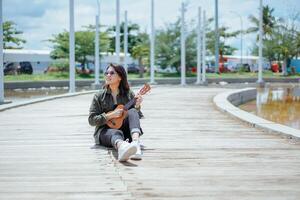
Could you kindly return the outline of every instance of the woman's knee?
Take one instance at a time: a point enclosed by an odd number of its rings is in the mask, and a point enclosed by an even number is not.
[[[119,136],[123,138],[124,138],[124,134],[122,130],[114,129],[112,136]]]
[[[138,115],[138,110],[134,108],[132,108],[128,110],[128,115]]]

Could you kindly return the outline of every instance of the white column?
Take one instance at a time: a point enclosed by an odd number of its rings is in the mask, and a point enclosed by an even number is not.
[[[74,0],[69,0],[69,39],[69,92],[71,93],[75,92],[75,43],[74,24]]]
[[[181,16],[181,85],[186,85],[186,74],[185,51],[185,18],[184,20],[185,14],[185,5],[182,1]]]
[[[129,63],[127,63],[128,49],[128,26],[127,22],[128,24],[127,17],[127,11],[125,11],[125,17],[124,32],[124,67],[127,73],[127,68],[128,68],[127,64]]]
[[[99,66],[99,13],[96,17],[96,22],[95,26],[96,24],[95,40],[95,82],[95,86],[100,85],[99,76],[99,69],[100,71]]]
[[[3,64],[3,27],[2,10],[2,0],[0,0],[0,104],[4,103],[4,81]]]
[[[119,64],[120,64],[120,0],[116,0],[116,36],[115,41],[116,57],[116,63]]]
[[[262,82],[263,84],[262,73],[262,49],[263,43],[262,45],[263,29],[263,9],[262,0],[260,0],[259,18],[259,64],[258,69],[259,67],[258,72],[258,80],[257,82],[261,84]]]
[[[239,15],[240,16],[241,24],[241,62],[243,66],[243,22],[242,17],[243,16]]]
[[[150,42],[151,40],[150,55],[150,83],[153,84],[155,83],[154,76],[155,70],[154,72],[155,56],[155,34],[154,17],[154,0],[151,0],[151,35]]]
[[[203,23],[202,34],[202,83],[206,84],[206,12],[204,9],[203,14],[203,20],[202,25]]]
[[[219,72],[219,33],[218,16],[218,0],[215,0],[215,67],[216,73]]]
[[[202,35],[201,26],[201,7],[198,7],[198,18],[197,35],[197,79],[196,84],[200,84],[201,82],[201,49],[202,51],[201,46],[201,33]]]
[[[99,40],[99,36],[100,16],[100,5],[99,0],[97,0],[97,14],[95,18],[95,52],[94,56],[95,56],[94,64],[95,68],[95,82],[91,85],[93,89],[100,89],[100,82],[99,78],[100,70],[100,53]]]

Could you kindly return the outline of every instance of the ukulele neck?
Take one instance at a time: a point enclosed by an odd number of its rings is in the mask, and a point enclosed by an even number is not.
[[[135,98],[131,99],[127,104],[125,104],[124,108],[125,110],[129,110],[131,107],[135,105],[136,101],[136,99]]]
[[[142,87],[144,88],[141,88],[137,95],[143,95],[147,93],[149,91],[150,91],[151,88],[150,88],[149,84],[146,84]],[[130,100],[127,104],[125,104],[124,108],[125,110],[129,110],[130,108],[136,104],[136,97],[134,97],[134,98]]]

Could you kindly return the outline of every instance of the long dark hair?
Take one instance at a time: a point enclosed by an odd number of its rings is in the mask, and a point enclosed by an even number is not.
[[[119,89],[120,95],[127,95],[130,89],[127,79],[127,74],[123,66],[119,65],[109,64],[106,69],[106,72],[110,66],[111,67],[112,67],[120,77],[121,79],[119,86]],[[103,86],[105,87],[108,88],[108,85]]]

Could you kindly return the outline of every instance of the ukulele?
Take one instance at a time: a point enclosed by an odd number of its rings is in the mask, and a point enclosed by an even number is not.
[[[123,111],[122,116],[108,120],[106,124],[111,128],[114,129],[118,129],[122,127],[123,122],[127,115],[128,109],[135,105],[136,101],[136,97],[135,97],[132,99],[126,104],[124,105],[120,104],[114,109],[122,109]],[[151,89],[149,84],[146,83],[140,90],[136,96],[141,95],[143,95],[147,93]],[[107,112],[109,113],[113,112],[112,110],[111,112]]]

